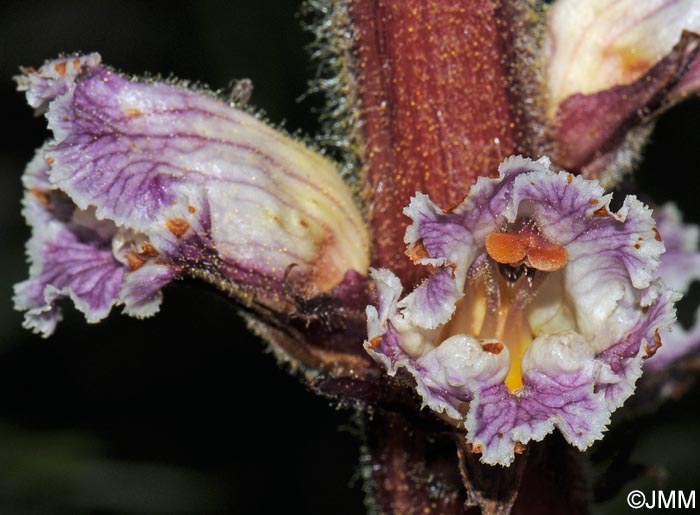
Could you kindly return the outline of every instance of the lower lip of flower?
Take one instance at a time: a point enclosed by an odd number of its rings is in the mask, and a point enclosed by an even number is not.
[[[521,220],[505,231],[491,233],[486,240],[486,255],[470,268],[465,286],[465,296],[458,301],[454,315],[443,328],[438,342],[458,334],[471,334],[482,340],[494,339],[503,342],[508,349],[510,357],[510,367],[504,383],[512,393],[523,387],[522,359],[528,347],[535,337],[528,315],[529,308],[540,293],[542,285],[555,273],[563,268],[569,259],[565,248],[547,240],[541,235],[535,224],[527,220]],[[487,351],[498,355],[503,347],[487,343],[482,347]]]

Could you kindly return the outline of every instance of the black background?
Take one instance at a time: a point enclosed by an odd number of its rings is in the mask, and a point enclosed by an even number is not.
[[[99,325],[89,325],[69,305],[54,337],[44,341],[21,328],[21,315],[12,310],[11,285],[27,277],[22,245],[29,235],[20,214],[20,176],[25,164],[48,135],[43,118],[35,118],[10,79],[22,64],[35,66],[63,52],[100,51],[103,61],[129,74],[153,73],[200,81],[216,89],[227,89],[231,79],[250,77],[255,87],[251,102],[289,130],[313,135],[319,128],[315,111],[324,100],[313,96],[299,101],[316,69],[304,49],[312,37],[302,29],[298,3],[280,0],[250,1],[153,2],[124,0],[97,2],[3,2],[0,13],[0,122],[5,126],[0,141],[0,363],[0,514],[89,514],[234,513],[247,514],[298,513],[312,514],[363,514],[361,488],[355,477],[358,441],[347,413],[336,411],[328,402],[309,394],[298,380],[284,373],[256,339],[247,333],[232,304],[201,284],[183,281],[167,287],[160,315],[144,322],[115,314]],[[688,396],[637,422],[623,422],[593,452],[597,473],[607,468],[611,457],[633,439],[638,440],[631,461],[661,465],[668,479],[667,488],[697,488],[700,475],[697,388]],[[698,165],[700,103],[695,101],[670,111],[660,122],[638,176],[639,184],[658,202],[675,199],[690,220],[700,221]],[[597,506],[596,513],[624,513],[627,485],[615,500]],[[634,487],[651,488],[652,478],[635,481]],[[688,302],[683,308],[686,317],[695,307]]]

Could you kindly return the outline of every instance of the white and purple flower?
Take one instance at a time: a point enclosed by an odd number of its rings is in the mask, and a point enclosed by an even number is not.
[[[632,394],[642,370],[642,360],[653,355],[661,343],[659,335],[673,324],[676,295],[655,276],[664,247],[649,208],[631,195],[617,212],[609,211],[610,198],[596,181],[550,171],[548,160],[532,161],[516,157],[502,163],[498,179],[480,178],[462,202],[447,213],[419,193],[404,211],[413,221],[406,233],[407,253],[416,263],[430,267],[433,273],[412,292],[402,297],[401,281],[387,269],[371,271],[377,290],[377,305],[367,307],[369,336],[364,348],[392,374],[403,368],[414,377],[418,394],[429,408],[464,424],[469,441],[485,463],[509,465],[525,443],[541,439],[556,427],[572,445],[584,450],[603,435],[612,414]]]
[[[244,110],[232,107],[210,94],[196,92],[171,84],[133,81],[101,65],[99,54],[85,56],[48,61],[38,70],[28,69],[17,81],[34,109],[44,110],[54,137],[38,151],[25,174],[24,214],[34,233],[28,245],[31,278],[15,286],[15,307],[26,312],[24,325],[48,337],[61,317],[57,302],[67,296],[91,323],[103,319],[115,305],[123,305],[125,314],[141,317],[157,312],[163,286],[178,276],[192,275],[209,281],[247,306],[283,314],[296,310],[295,301],[327,294],[337,287],[363,287],[358,279],[368,268],[368,234],[360,214],[332,162],[272,128]]]
[[[672,289],[685,295],[694,281],[700,281],[700,231],[698,226],[683,223],[681,214],[676,205],[670,202],[654,210],[654,218],[667,250],[662,256],[657,275]],[[664,344],[653,360],[649,360],[645,366],[645,370],[659,373],[666,368],[678,363],[683,357],[700,348],[700,309],[694,313],[693,322],[685,329],[679,322],[673,325],[670,332],[664,339]],[[661,395],[665,395],[666,388],[662,388]]]

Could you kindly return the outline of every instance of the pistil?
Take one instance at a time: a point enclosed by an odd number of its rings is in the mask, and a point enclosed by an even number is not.
[[[497,336],[508,347],[510,355],[510,368],[505,380],[506,386],[512,391],[517,390],[523,386],[522,373],[522,359],[524,354],[534,337],[526,315],[527,308],[538,292],[547,275],[547,273],[522,265],[523,271],[514,282],[508,279],[513,275],[504,274],[503,270],[507,268],[502,265],[498,267],[501,272],[497,277],[501,300],[501,308],[498,315],[501,321],[501,330]],[[488,335],[484,334],[480,338],[488,338]]]

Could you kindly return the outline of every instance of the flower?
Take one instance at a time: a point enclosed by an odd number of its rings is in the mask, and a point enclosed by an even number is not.
[[[546,111],[549,120],[555,162],[568,170],[579,171],[585,176],[599,178],[608,186],[617,182],[623,173],[629,172],[649,132],[649,121],[664,110],[696,92],[700,86],[700,5],[692,0],[613,1],[609,0],[561,0],[556,2],[548,16],[544,48],[548,95]]]
[[[404,212],[413,220],[406,233],[407,253],[416,263],[433,267],[433,274],[403,299],[400,279],[386,269],[371,271],[377,287],[378,304],[367,308],[369,338],[364,348],[393,375],[402,367],[413,376],[424,405],[464,424],[469,442],[481,453],[483,463],[509,465],[527,442],[541,439],[556,427],[571,444],[583,450],[602,437],[611,415],[632,393],[642,370],[642,359],[651,357],[661,344],[660,334],[675,322],[673,303],[678,297],[654,276],[664,247],[649,210],[634,197],[628,197],[617,213],[609,211],[610,200],[598,183],[563,172],[551,173],[547,159],[536,161],[511,157],[501,165],[498,179],[480,178],[463,201],[447,213],[419,193]]]
[[[694,281],[700,281],[700,229],[696,226],[682,223],[682,216],[675,204],[668,203],[655,210],[654,216],[659,232],[663,237],[666,250],[662,256],[657,275],[663,279],[672,289],[685,295]],[[697,349],[700,345],[700,311],[696,311],[692,325],[688,328],[683,328],[680,323],[675,323],[669,335],[664,338],[665,344],[659,350],[655,359],[646,363],[645,368],[650,371],[659,372],[670,365],[677,362],[684,356]],[[664,396],[669,388],[666,388],[660,392]]]
[[[48,61],[37,71],[30,69],[17,80],[33,108],[44,110],[54,137],[39,150],[24,175],[24,215],[34,231],[26,249],[31,263],[30,278],[15,287],[15,307],[26,312],[24,325],[48,337],[60,318],[56,301],[68,296],[91,323],[103,319],[114,305],[123,305],[125,313],[139,318],[157,312],[163,287],[178,276],[188,275],[202,278],[259,312],[292,313],[298,310],[298,299],[322,298],[330,306],[335,291],[361,290],[368,265],[368,233],[348,189],[344,186],[332,163],[242,110],[232,108],[212,96],[175,85],[131,81],[101,65],[99,54]]]

